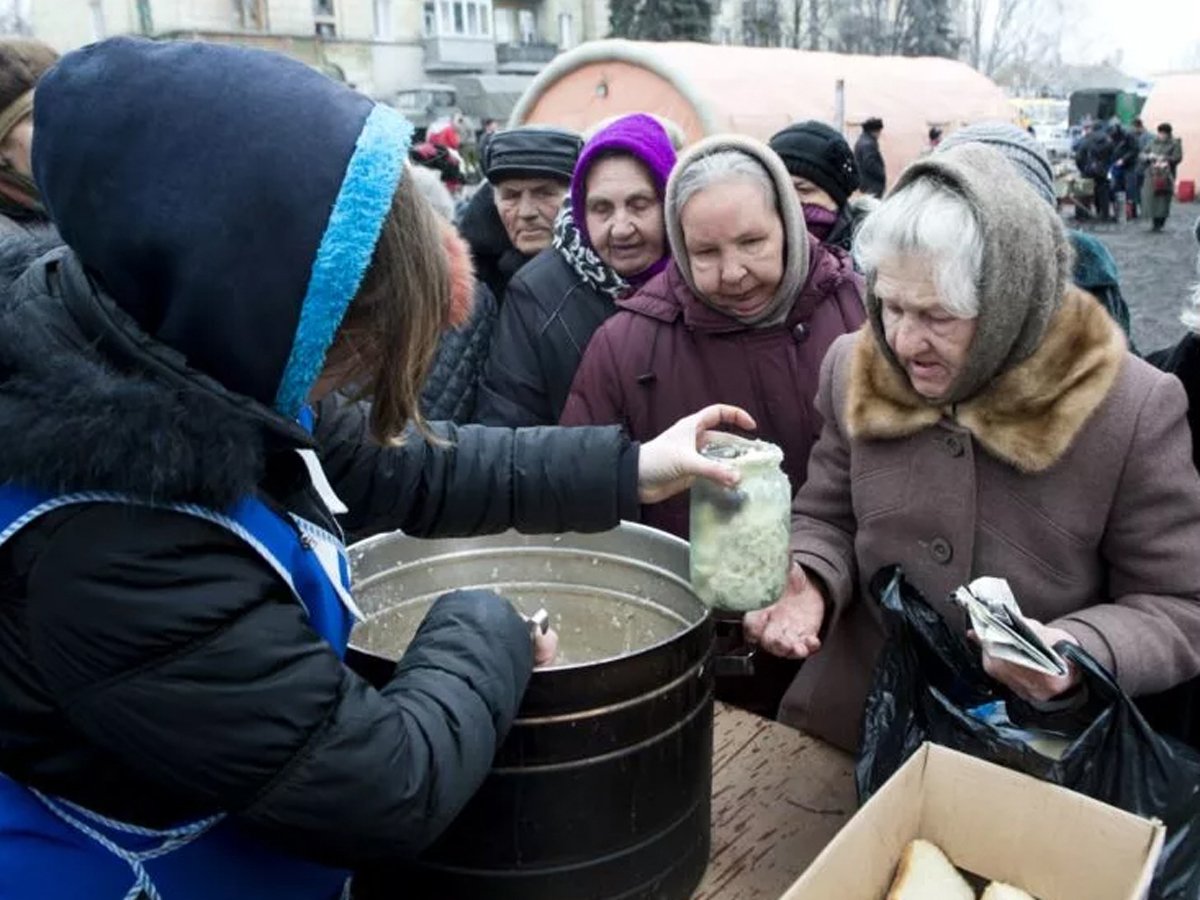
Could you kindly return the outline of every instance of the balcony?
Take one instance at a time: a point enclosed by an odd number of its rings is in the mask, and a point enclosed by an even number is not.
[[[558,54],[558,46],[547,42],[531,42],[527,43],[519,43],[497,44],[496,49],[496,56],[498,64],[502,66],[509,64],[528,64],[541,66],[551,61]]]
[[[428,35],[423,39],[424,51],[424,68],[429,72],[478,72],[492,70],[496,66],[497,58],[496,47],[490,37],[458,35]]]
[[[496,44],[496,57],[499,71],[510,73],[537,73],[558,54],[559,48],[554,44],[542,41]]]

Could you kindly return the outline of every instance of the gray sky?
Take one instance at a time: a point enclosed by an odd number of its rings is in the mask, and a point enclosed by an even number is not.
[[[1166,69],[1181,67],[1186,64],[1200,68],[1200,0],[1078,0],[1084,19],[1083,27],[1068,35],[1063,55],[1072,62],[1091,62],[1099,60],[1115,49],[1124,50],[1123,67],[1132,75],[1146,77]]]

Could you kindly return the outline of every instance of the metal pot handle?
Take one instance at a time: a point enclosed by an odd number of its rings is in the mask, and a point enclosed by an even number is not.
[[[731,652],[716,655],[714,659],[714,673],[716,677],[746,677],[755,675],[755,667],[754,663],[757,649],[754,645],[745,644]]]

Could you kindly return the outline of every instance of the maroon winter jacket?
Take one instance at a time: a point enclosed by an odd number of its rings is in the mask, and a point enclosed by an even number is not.
[[[560,420],[563,425],[622,424],[635,440],[648,441],[681,418],[715,402],[737,405],[751,414],[759,425],[756,436],[781,446],[793,493],[804,483],[810,451],[823,426],[814,404],[821,363],[830,345],[838,336],[856,330],[865,320],[862,280],[846,255],[810,240],[809,276],[784,324],[766,328],[751,328],[705,304],[692,293],[674,264],[629,298],[616,303],[620,310],[601,327],[590,341]],[[645,524],[688,538],[688,501],[686,495],[641,510]]]

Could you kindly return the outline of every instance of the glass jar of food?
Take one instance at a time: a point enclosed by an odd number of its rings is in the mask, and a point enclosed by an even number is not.
[[[742,613],[767,606],[781,598],[790,568],[790,513],[792,496],[789,480],[781,468],[783,451],[774,444],[721,433],[711,437],[701,454],[740,470],[742,480],[733,490],[700,478],[691,489],[690,518],[690,572],[693,589],[705,605],[722,610]]]

